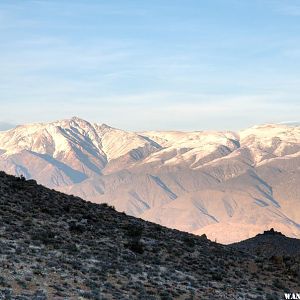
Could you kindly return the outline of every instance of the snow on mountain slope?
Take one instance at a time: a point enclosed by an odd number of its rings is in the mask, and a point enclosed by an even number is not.
[[[238,139],[236,134],[232,132],[204,131],[187,132],[171,131],[166,131],[156,132],[151,131],[147,132],[142,132],[141,135],[146,136],[164,147],[181,148],[196,148],[207,149],[207,151],[210,151],[212,146],[217,144],[221,144],[231,146],[230,141],[237,141]]]
[[[296,153],[300,151],[300,126],[291,127],[293,126],[282,125],[268,124],[266,125],[254,126],[254,127],[244,130],[240,132],[240,140],[242,145],[250,150],[252,154],[254,162],[258,164],[262,162],[267,159],[275,158],[279,157],[283,157],[287,155]]]
[[[136,134],[114,129],[106,125],[91,124],[88,122],[75,117],[69,120],[65,120],[49,123],[32,124],[21,126],[5,132],[0,132],[0,148],[2,151],[0,158],[0,164],[6,166],[5,169],[14,174],[24,173],[28,177],[38,178],[42,182],[51,187],[58,187],[62,185],[68,185],[71,183],[78,183],[92,176],[100,175],[102,171],[110,160],[111,160],[136,149],[147,149],[148,153],[156,150],[156,146],[147,140]],[[45,169],[45,163],[47,167],[48,178],[44,178],[43,172]],[[30,155],[31,159],[27,159]]]
[[[227,131],[222,132],[210,131],[180,132],[176,131],[162,132],[151,131],[138,133],[123,131],[104,124],[93,124],[75,117],[68,120],[19,126],[8,131],[0,132],[0,169],[12,174],[22,174],[52,188],[71,194],[77,195],[94,202],[108,202],[119,210],[137,216],[174,228],[199,234],[205,232],[210,238],[227,243],[250,237],[258,232],[271,226],[290,236],[300,237],[300,126],[270,124],[257,126],[236,133]]]
[[[128,132],[118,129],[113,128],[106,125],[101,125],[95,124],[95,129],[97,133],[101,140],[101,147],[106,156],[108,161],[118,158],[128,153],[134,149],[141,149],[145,147],[149,149],[148,153],[154,151],[160,147],[151,141],[150,141],[135,133]]]
[[[171,164],[177,164],[179,160],[181,161],[190,163],[191,167],[195,167],[206,157],[218,151],[220,156],[226,155],[239,147],[239,142],[236,136],[233,132],[181,132],[171,131],[169,132],[145,132],[141,134],[156,142],[162,146],[164,150],[158,153],[155,153],[148,157],[147,161],[150,162],[159,160],[162,153],[165,153],[164,163]]]

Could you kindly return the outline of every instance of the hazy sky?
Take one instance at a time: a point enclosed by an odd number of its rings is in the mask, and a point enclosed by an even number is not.
[[[116,127],[133,130],[156,129],[178,129],[189,130],[212,129],[236,129],[250,126],[256,123],[295,121],[300,119],[300,0],[101,0],[0,0],[0,122],[18,124],[27,122],[46,121],[78,116],[91,121],[103,122]]]

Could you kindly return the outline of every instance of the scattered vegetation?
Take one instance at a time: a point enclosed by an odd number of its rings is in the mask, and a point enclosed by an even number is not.
[[[204,235],[200,237],[167,228],[122,214],[105,204],[98,205],[45,188],[29,180],[23,181],[0,171],[0,299],[44,300],[49,299],[204,299],[266,299],[267,295],[275,297],[274,291],[279,295],[284,290],[299,290],[299,259],[295,256],[277,255],[271,258],[260,257],[209,241]]]

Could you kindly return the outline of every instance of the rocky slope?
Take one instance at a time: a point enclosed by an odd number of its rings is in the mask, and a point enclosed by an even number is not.
[[[27,181],[0,172],[0,299],[168,299],[281,299],[284,291],[298,291],[300,287],[299,278],[300,273],[285,262],[278,262],[244,253],[231,247],[218,244],[201,237],[166,228],[117,212],[111,206],[95,204],[45,188],[32,180]],[[292,265],[299,266],[299,260]]]
[[[300,258],[300,239],[289,238],[284,235],[280,232],[274,231],[274,229],[270,229],[272,230],[266,231],[262,234],[259,234],[252,238],[230,245],[235,248],[255,255],[264,256],[269,258],[273,256],[280,257],[285,257],[283,256],[292,257],[296,257]]]
[[[135,133],[113,128],[104,124],[92,124],[76,117],[69,120],[46,123],[24,125],[8,131],[0,132],[0,169],[15,175],[23,174],[27,178],[34,178],[40,183],[60,191],[78,196],[96,203],[110,203],[119,211],[170,227],[200,235],[204,233],[211,239],[224,243],[231,243],[254,236],[258,233],[273,227],[291,237],[300,237],[300,139],[300,127],[274,124],[257,126],[238,132],[197,131],[193,132],[145,132]]]

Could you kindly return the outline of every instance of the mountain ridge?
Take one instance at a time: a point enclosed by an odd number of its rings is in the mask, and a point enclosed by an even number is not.
[[[158,131],[128,132],[103,124],[91,123],[76,117],[49,123],[40,123],[25,125],[0,133],[0,169],[15,175],[23,175],[27,178],[34,178],[40,183],[60,191],[79,196],[97,203],[106,202],[114,206],[120,211],[174,228],[198,234],[206,233],[210,237],[226,244],[250,237],[268,228],[273,227],[292,237],[300,237],[300,189],[297,182],[300,178],[300,127],[274,124],[259,125],[238,132],[226,131],[197,131],[191,132],[169,131]],[[225,238],[222,232],[226,227],[231,234]]]

